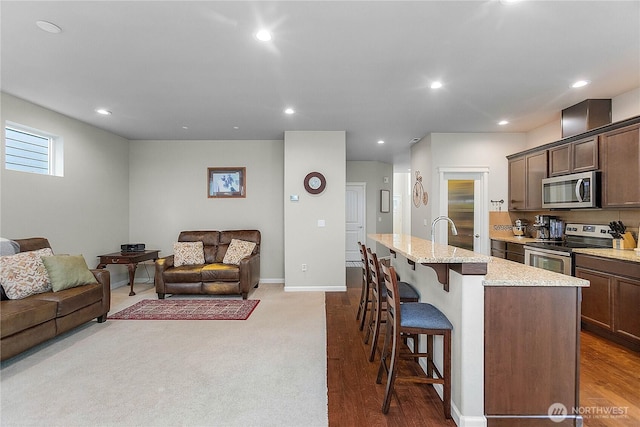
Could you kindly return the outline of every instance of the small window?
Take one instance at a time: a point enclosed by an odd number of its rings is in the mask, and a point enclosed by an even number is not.
[[[37,130],[18,125],[11,124],[5,127],[5,169],[40,174],[62,176],[62,144],[60,138]]]

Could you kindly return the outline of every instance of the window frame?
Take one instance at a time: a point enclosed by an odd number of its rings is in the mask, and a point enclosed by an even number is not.
[[[4,169],[9,171],[29,173],[36,175],[51,176],[63,176],[63,142],[61,137],[50,132],[43,131],[35,128],[12,122],[6,120],[3,133],[4,142],[4,159],[3,163]],[[47,165],[46,172],[43,167],[41,172],[32,169],[36,168],[23,167],[25,168],[10,166],[7,162],[7,130],[24,134],[31,135],[35,137],[47,140]]]

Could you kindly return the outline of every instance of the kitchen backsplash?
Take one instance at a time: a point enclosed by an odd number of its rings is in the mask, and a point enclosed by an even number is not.
[[[490,212],[490,236],[505,237],[512,234],[511,228],[517,219],[526,220],[528,224],[527,230],[529,231],[528,236],[531,236],[533,231],[532,225],[535,221],[535,215],[549,215],[557,217],[567,223],[609,224],[612,221],[621,221],[627,226],[627,230],[632,232],[637,241],[640,224],[640,210],[583,210],[561,211],[518,212]]]

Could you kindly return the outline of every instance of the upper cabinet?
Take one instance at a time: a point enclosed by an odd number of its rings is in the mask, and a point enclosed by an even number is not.
[[[549,149],[549,176],[556,176],[589,171],[598,169],[598,136],[592,136],[587,138],[555,147]]]
[[[640,208],[640,131],[640,116],[636,116],[551,143],[508,156],[509,202],[509,211],[542,210],[542,182],[543,178],[597,170],[601,171],[600,196],[603,209]]]
[[[547,150],[542,150],[515,157],[509,159],[509,203],[508,208],[510,211],[523,210],[542,210],[542,179],[547,177]]]
[[[602,166],[602,194],[603,208],[640,207],[640,124],[636,124],[601,134],[600,151]]]

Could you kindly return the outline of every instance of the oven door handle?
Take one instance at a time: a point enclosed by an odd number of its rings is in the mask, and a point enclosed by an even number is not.
[[[575,190],[575,194],[578,200],[578,202],[583,202],[583,198],[582,194],[583,182],[585,181],[581,178],[577,180]]]

